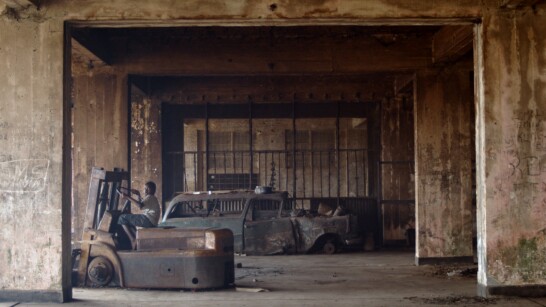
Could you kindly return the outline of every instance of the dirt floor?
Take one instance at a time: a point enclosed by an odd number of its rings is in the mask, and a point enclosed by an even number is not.
[[[344,253],[333,255],[306,255],[290,256],[236,257],[236,288],[196,292],[180,290],[159,291],[155,290],[74,288],[75,301],[68,305],[91,306],[338,306],[532,306],[546,306],[546,298],[535,299],[498,297],[485,299],[476,295],[476,265],[414,266],[414,253],[409,252],[377,251],[376,252]],[[17,306],[46,306],[43,304],[17,304]],[[12,306],[17,303],[0,303],[0,306]]]

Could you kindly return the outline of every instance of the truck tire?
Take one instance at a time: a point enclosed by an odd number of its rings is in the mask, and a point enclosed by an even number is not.
[[[325,254],[330,254],[328,255],[335,254],[337,250],[337,246],[335,240],[329,239],[327,239],[323,245],[322,248],[322,252]]]

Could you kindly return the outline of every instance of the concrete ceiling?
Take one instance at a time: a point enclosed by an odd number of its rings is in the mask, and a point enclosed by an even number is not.
[[[294,83],[318,97],[336,95],[340,97],[373,100],[376,92],[385,90],[385,84],[396,92],[394,81],[411,76],[413,71],[456,60],[468,54],[472,48],[472,26],[295,26],[227,27],[208,26],[204,27],[164,27],[136,28],[75,27],[71,29],[73,40],[73,57],[94,64],[121,66],[132,76],[133,84],[146,92],[152,90],[173,93],[184,89],[186,100],[193,96],[200,97],[207,90],[196,83],[214,87],[221,96],[232,97],[231,92],[236,86],[247,95],[282,96],[288,92],[298,92],[298,86],[289,86],[295,76],[304,76]],[[340,85],[344,90],[333,90]],[[253,88],[260,89],[259,93]],[[193,87],[187,88],[190,83]]]
[[[381,46],[395,48],[398,42],[415,40],[416,44],[422,44],[422,37],[430,37],[442,27],[434,26],[297,26],[265,26],[263,27],[161,27],[139,28],[91,28],[85,27],[72,29],[72,36],[78,43],[106,63],[112,63],[127,53],[135,53],[146,50],[157,50],[164,49],[169,46],[176,48],[183,46],[199,44],[204,41],[213,42],[219,46],[232,43],[238,44],[243,48],[251,48],[256,44],[266,42],[271,45],[288,43],[300,41],[322,41],[329,40],[333,45],[342,42],[365,40],[374,40]],[[217,53],[221,53],[222,49],[216,49]],[[82,51],[78,46],[76,52]]]

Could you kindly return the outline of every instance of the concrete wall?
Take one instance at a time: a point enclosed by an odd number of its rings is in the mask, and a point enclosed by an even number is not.
[[[546,17],[545,6],[541,5],[536,11],[528,10],[516,13],[510,12],[489,16],[484,21],[483,27],[484,57],[484,74],[483,103],[480,107],[478,122],[479,149],[477,161],[479,195],[478,199],[480,247],[484,251],[480,258],[480,264],[483,269],[479,277],[480,284],[494,287],[500,285],[546,284],[544,269],[546,265],[546,244],[545,240],[546,218],[546,39]]]
[[[0,225],[0,299],[18,296],[27,299],[59,301],[70,296],[70,282],[67,278],[70,271],[70,238],[69,198],[62,199],[63,157],[63,110],[63,81],[63,26],[61,22],[30,19],[18,20],[0,15],[0,93]]]
[[[437,70],[418,72],[416,83],[415,129],[416,137],[415,142],[416,180],[417,244],[416,255],[418,263],[425,262],[426,258],[467,257],[472,261],[472,163],[473,147],[471,110],[474,106],[471,88],[471,79],[468,69],[450,66]]]

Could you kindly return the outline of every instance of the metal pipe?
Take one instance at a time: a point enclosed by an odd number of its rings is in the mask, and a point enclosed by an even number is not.
[[[254,155],[253,148],[253,140],[252,136],[253,130],[253,104],[252,99],[249,95],[248,99],[249,117],[249,140],[250,158],[249,156],[250,161],[249,174],[248,183],[249,189],[252,189],[252,184],[253,164],[254,163],[253,156]]]

